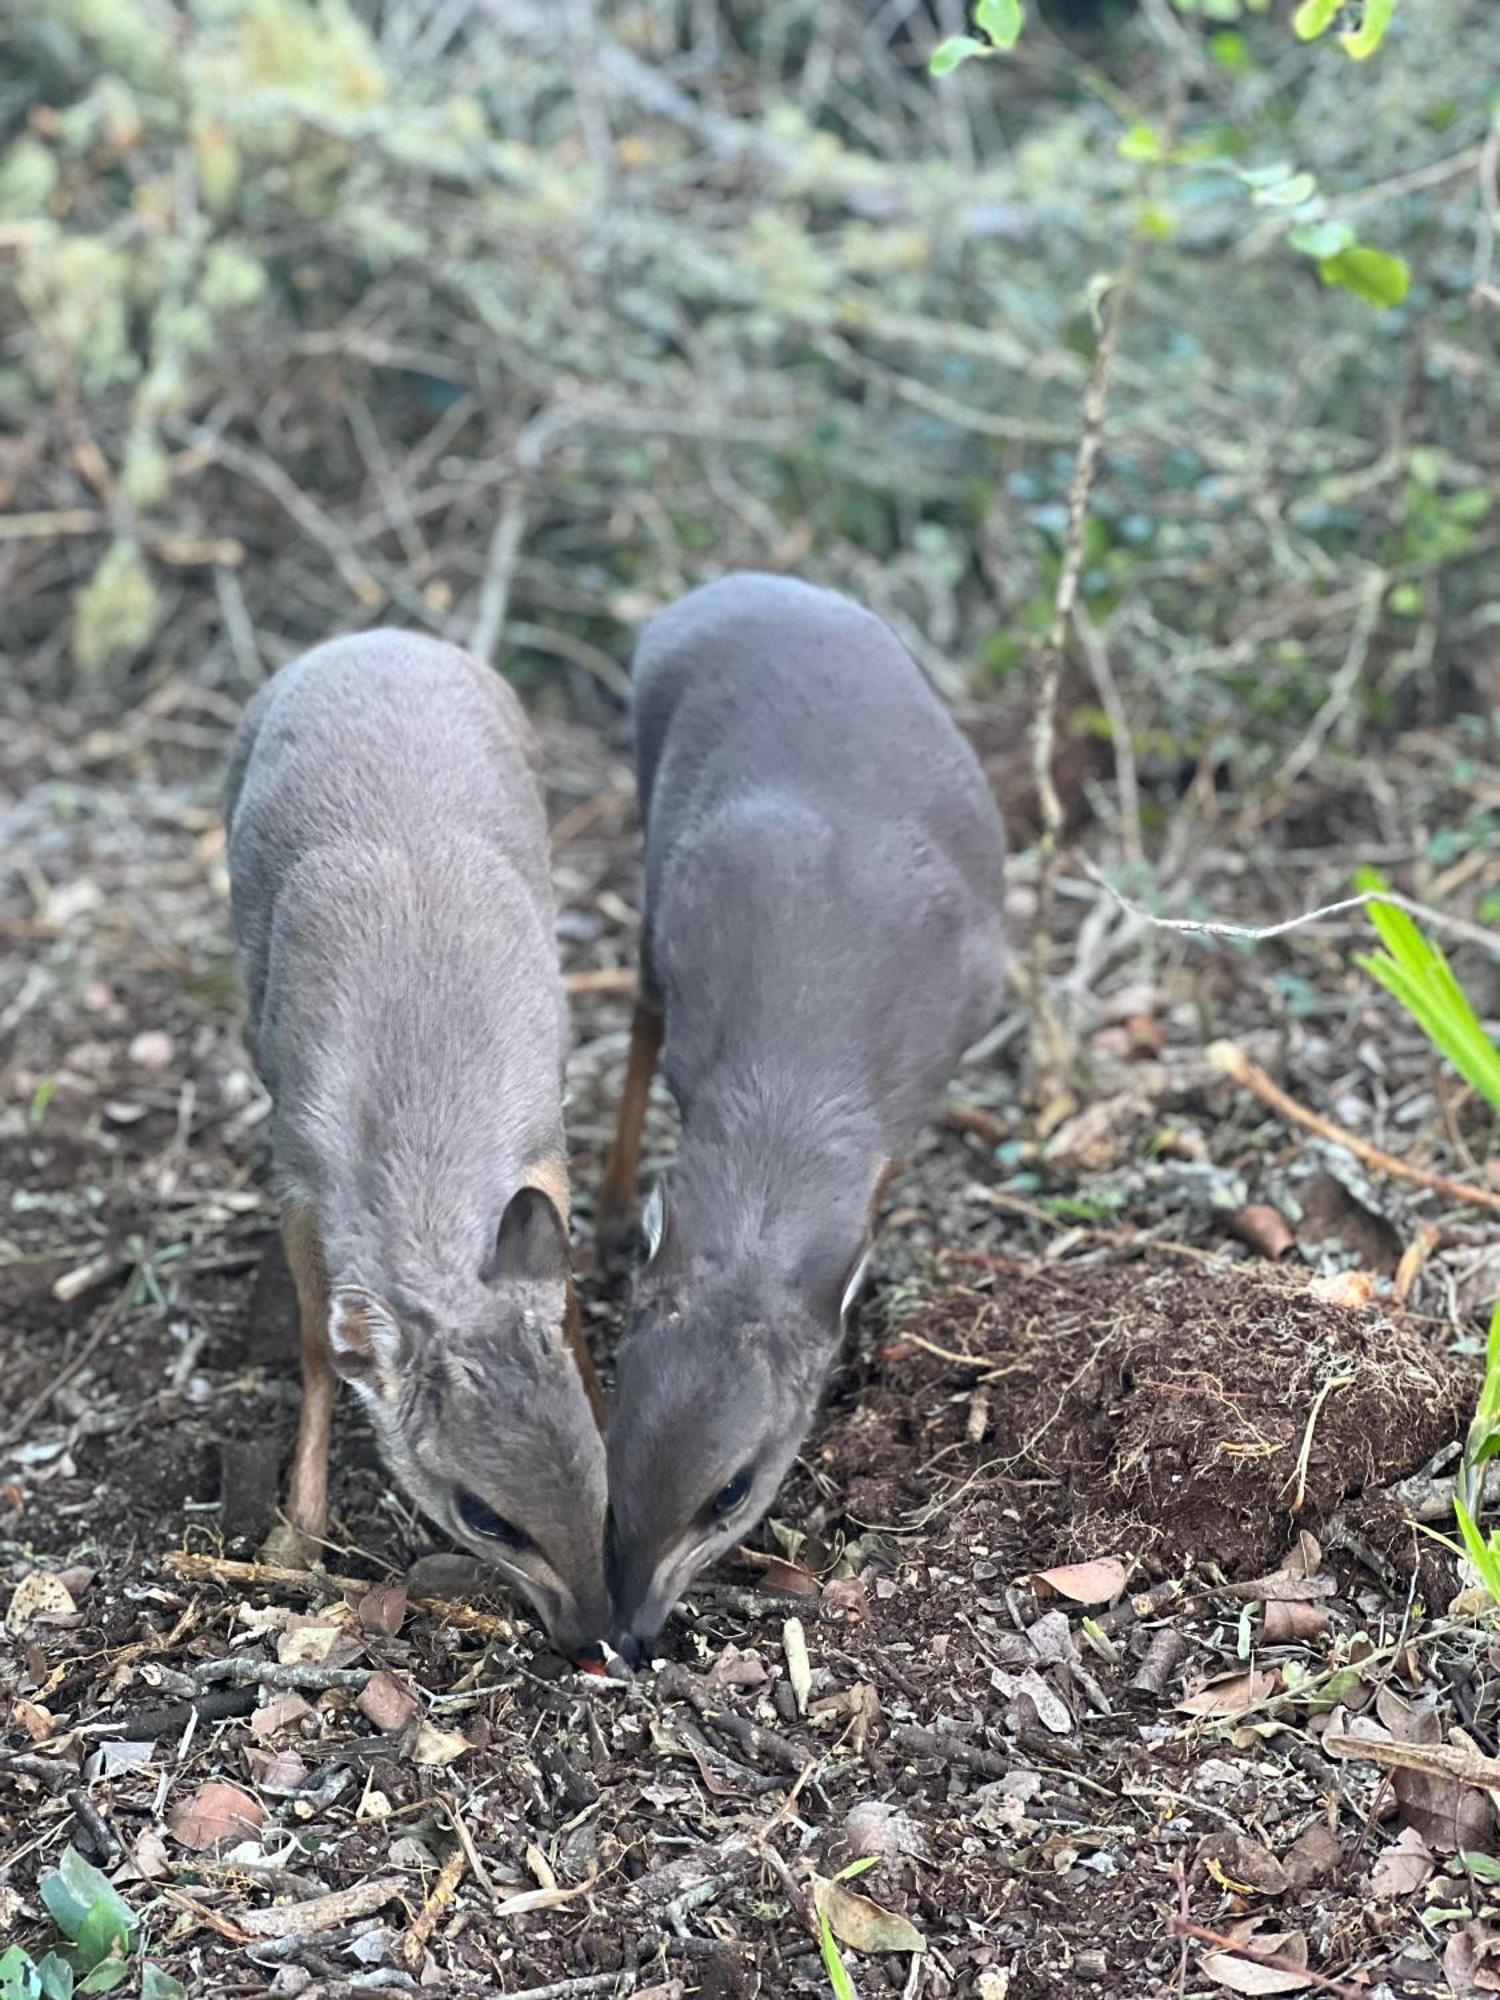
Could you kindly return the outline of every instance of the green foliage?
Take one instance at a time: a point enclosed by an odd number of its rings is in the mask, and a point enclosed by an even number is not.
[[[1301,0],[1293,16],[1293,29],[1299,40],[1317,40],[1338,22],[1342,28],[1338,39],[1352,60],[1363,61],[1374,55],[1382,45],[1396,11],[1398,0]]]
[[[1325,283],[1342,287],[1376,308],[1387,309],[1401,304],[1407,295],[1410,279],[1408,267],[1403,260],[1366,245],[1353,244],[1319,260],[1320,275]]]
[[[113,1992],[131,1978],[140,1940],[138,1918],[104,1875],[70,1845],[63,1851],[58,1867],[40,1877],[39,1895],[68,1947],[64,1953],[50,1952],[37,1961],[19,1946],[13,1946],[0,1957],[0,2000],[73,2000],[73,1996]],[[141,2000],[187,2000],[182,1984],[149,1960],[140,1966]]]
[[[137,542],[124,536],[111,545],[89,582],[76,595],[72,654],[79,667],[89,672],[103,666],[115,655],[137,652],[152,639],[160,614],[160,596]]]
[[[948,37],[933,52],[929,60],[929,71],[935,77],[946,76],[974,57],[988,57],[1013,49],[1024,26],[1024,8],[1020,0],[976,0],[972,18],[984,39],[966,33]]]
[[[1385,950],[1361,956],[1356,961],[1396,997],[1434,1045],[1474,1089],[1494,1108],[1500,1111],[1500,1048],[1489,1038],[1440,947],[1428,940],[1407,912],[1377,901],[1367,907]],[[1363,869],[1355,878],[1362,891],[1378,892],[1389,887],[1375,869]]]

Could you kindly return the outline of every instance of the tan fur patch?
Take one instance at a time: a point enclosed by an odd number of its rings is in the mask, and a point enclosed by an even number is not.
[[[526,1184],[546,1194],[556,1208],[566,1226],[571,1221],[571,1196],[567,1164],[563,1159],[547,1159],[532,1165],[526,1176]]]

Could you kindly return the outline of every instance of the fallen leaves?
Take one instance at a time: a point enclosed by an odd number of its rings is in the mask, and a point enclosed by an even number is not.
[[[1386,1848],[1377,1859],[1370,1878],[1370,1891],[1378,1899],[1392,1899],[1414,1894],[1424,1886],[1435,1870],[1435,1858],[1419,1830],[1414,1826],[1407,1826],[1393,1844]]]
[[[1247,1714],[1281,1690],[1281,1677],[1278,1672],[1252,1669],[1211,1680],[1179,1702],[1178,1711],[1200,1719],[1231,1720]]]
[[[927,1944],[921,1933],[905,1917],[885,1909],[848,1887],[844,1881],[812,1874],[812,1888],[815,1907],[839,1942],[861,1953],[907,1952],[923,1953]]]
[[[179,1844],[197,1852],[214,1852],[238,1840],[256,1835],[266,1820],[265,1809],[250,1795],[229,1782],[217,1780],[203,1784],[189,1799],[179,1802],[168,1815],[167,1827]]]
[[[74,1597],[60,1576],[36,1569],[23,1578],[14,1591],[6,1615],[6,1630],[17,1636],[32,1624],[57,1625],[73,1621],[78,1613]]]
[[[1123,1594],[1128,1578],[1126,1566],[1117,1559],[1106,1557],[1069,1565],[1057,1566],[1031,1575],[1030,1582],[1039,1599],[1058,1597],[1079,1605],[1090,1607],[1109,1605]]]
[[[1234,1211],[1227,1219],[1227,1226],[1231,1233],[1259,1255],[1271,1260],[1280,1260],[1296,1247],[1296,1236],[1290,1225],[1278,1209],[1268,1204],[1252,1204]]]
[[[466,1754],[472,1747],[467,1738],[459,1732],[445,1731],[429,1721],[424,1720],[419,1727],[411,1753],[414,1763],[429,1767],[441,1767],[451,1764]]]
[[[385,1734],[398,1734],[418,1712],[420,1704],[417,1696],[405,1682],[389,1671],[381,1670],[375,1672],[357,1698],[357,1707],[376,1728]]]

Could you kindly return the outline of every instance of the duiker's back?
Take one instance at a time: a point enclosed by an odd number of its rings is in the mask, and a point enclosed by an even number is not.
[[[1002,1000],[1004,831],[978,761],[903,645],[879,618],[840,596],[790,579],[745,573],[695,591],[653,620],[641,637],[634,668],[637,759],[646,829],[645,978],[667,1004],[667,1078],[687,1098],[724,1055],[726,1029],[749,1059],[816,1066],[826,1077],[876,1079],[898,1141],[927,1118],[961,1048],[987,1027]],[[673,985],[692,990],[692,1000],[674,1008]]]

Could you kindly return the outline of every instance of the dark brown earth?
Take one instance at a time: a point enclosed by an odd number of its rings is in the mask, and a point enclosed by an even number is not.
[[[258,1093],[237,1036],[211,797],[226,717],[210,717],[190,750],[134,720],[70,783],[83,742],[34,720],[0,752],[0,813],[25,814],[46,887],[95,886],[74,915],[12,878],[1,908],[8,1044],[0,1071],[0,1577],[8,1597],[37,1569],[65,1576],[77,1612],[0,1636],[0,1913],[38,1953],[51,1936],[36,1888],[67,1842],[124,1872],[155,1957],[195,1994],[342,1993],[376,1973],[394,1990],[812,1996],[830,1992],[808,1911],[812,1884],[874,1848],[885,1857],[852,1888],[913,1924],[926,1951],[849,1952],[857,1992],[1021,2000],[1227,1991],[1175,1916],[1220,1933],[1259,1917],[1343,1992],[1442,1994],[1444,1952],[1486,1948],[1485,1878],[1450,1854],[1463,1796],[1462,1848],[1495,1849],[1485,1796],[1451,1787],[1422,1822],[1438,1873],[1427,1900],[1376,1897],[1371,1874],[1412,1814],[1374,1766],[1327,1756],[1323,1730],[1417,1711],[1494,1753],[1498,1679],[1488,1624],[1446,1611],[1455,1571],[1394,1489],[1460,1435],[1473,1396],[1479,1317],[1494,1281],[1494,1232],[1288,1135],[1196,1061],[1204,1030],[1254,1037],[1281,1020],[1281,1070],[1297,1093],[1348,1106],[1368,1000],[1323,945],[1265,964],[1322,984],[1326,1018],[1288,1022],[1258,961],[1180,958],[1146,988],[1104,985],[1088,1041],[1096,1096],[1119,1105],[1082,1166],[1030,1146],[1009,1052],[959,1079],[1011,1134],[997,1154],[952,1131],[935,1132],[892,1190],[877,1284],[803,1461],[745,1559],[710,1578],[664,1637],[665,1667],[628,1684],[579,1674],[547,1653],[515,1605],[476,1598],[489,1620],[406,1605],[396,1629],[345,1602],[434,1551],[346,1407],[336,1433],[334,1583],[241,1572],[271,1516],[298,1400],[289,1311],[265,1189]],[[571,970],[629,964],[634,920],[629,789],[617,754],[551,720],[563,934]],[[345,1621],[346,1673],[393,1672],[418,1699],[413,1722],[377,1727],[350,1686],[303,1689],[311,1712],[269,1736],[251,1733],[255,1690],[211,1680],[226,1652],[260,1660],[274,1700],[286,1616]],[[579,998],[571,1115],[583,1236],[624,1051],[625,995]],[[1473,1106],[1440,1108],[1420,1052],[1386,1070],[1381,1103],[1418,1110],[1376,1137],[1453,1170],[1446,1133],[1483,1143]],[[211,1777],[244,1787],[267,1815],[257,1836],[219,1858],[183,1846],[172,1816]],[[1319,1302],[1310,1281],[1347,1267],[1383,1273],[1427,1219],[1443,1234],[1404,1312],[1384,1289],[1361,1311]],[[297,1940],[250,1937],[253,1913],[375,1879],[394,1884],[384,1906]],[[1274,1265],[1225,1226],[1246,1200],[1277,1206],[1295,1246]],[[1081,1604],[1033,1577],[1051,1564],[1111,1560],[1124,1582]],[[586,1276],[584,1305],[607,1371],[620,1287]],[[94,1775],[96,1747],[150,1731],[150,1760]],[[458,1811],[468,1844],[440,1904],[429,1909]],[[785,1630],[800,1620],[811,1673],[799,1708]],[[448,1734],[451,1763],[427,1762],[419,1719]],[[657,1158],[671,1147],[664,1103],[647,1133]]]

